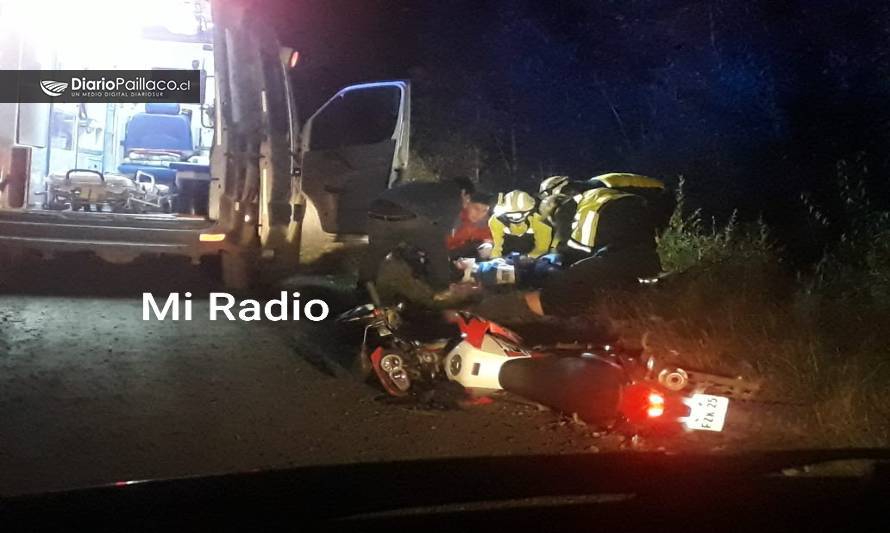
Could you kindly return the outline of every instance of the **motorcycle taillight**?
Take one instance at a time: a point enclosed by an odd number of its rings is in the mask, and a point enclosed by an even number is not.
[[[665,406],[665,400],[663,396],[655,392],[651,392],[648,396],[647,416],[650,418],[655,418],[664,414]]]
[[[633,423],[642,423],[652,419],[661,417],[664,414],[666,406],[666,400],[663,394],[642,383],[637,383],[627,386],[623,391],[621,401],[619,407],[621,414],[629,421]]]

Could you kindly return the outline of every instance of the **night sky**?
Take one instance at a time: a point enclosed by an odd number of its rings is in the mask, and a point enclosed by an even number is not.
[[[304,61],[295,75],[302,109],[311,111],[344,84],[378,79],[409,78],[413,83],[412,144],[417,154],[440,174],[476,174],[486,188],[533,187],[542,176],[560,172],[583,178],[608,171],[630,171],[662,177],[671,183],[685,175],[691,203],[720,218],[737,209],[745,220],[764,215],[784,240],[793,244],[822,237],[805,233],[805,210],[799,196],[805,192],[831,212],[838,199],[838,161],[845,160],[848,175],[865,179],[876,205],[886,203],[890,137],[890,6],[881,2],[841,1],[604,1],[464,0],[442,1],[380,0],[270,0],[263,9],[274,16],[281,39],[301,50]]]

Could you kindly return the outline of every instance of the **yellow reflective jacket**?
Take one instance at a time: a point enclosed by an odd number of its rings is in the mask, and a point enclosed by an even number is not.
[[[635,195],[608,188],[598,188],[587,191],[576,197],[577,207],[571,226],[571,233],[565,245],[570,248],[590,253],[595,251],[601,244],[598,238],[598,229],[603,209],[608,203],[621,198],[633,198]]]
[[[607,187],[613,189],[656,189],[665,190],[665,184],[661,181],[657,179],[641,175],[628,173],[607,173],[590,179],[589,182],[600,182]]]
[[[494,258],[501,257],[506,253],[517,251],[532,257],[538,257],[545,254],[549,251],[552,237],[552,228],[544,220],[539,213],[532,213],[525,221],[518,223],[511,223],[497,216],[492,216],[489,220],[489,226],[492,235],[493,247],[491,256]]]
[[[624,173],[609,173],[592,178],[587,182],[596,187],[603,186],[623,192],[637,195],[643,198],[648,205],[648,210],[657,232],[663,231],[667,226],[676,206],[675,197],[661,180],[636,174]]]

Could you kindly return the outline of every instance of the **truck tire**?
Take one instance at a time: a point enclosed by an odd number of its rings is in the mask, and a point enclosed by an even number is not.
[[[255,285],[257,277],[257,267],[254,255],[247,253],[221,253],[221,280],[224,287],[231,290],[246,290],[251,288]]]

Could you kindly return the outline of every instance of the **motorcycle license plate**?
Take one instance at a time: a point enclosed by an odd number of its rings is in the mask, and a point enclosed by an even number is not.
[[[695,394],[684,402],[690,407],[690,415],[685,419],[684,423],[687,428],[691,430],[709,431],[720,432],[723,428],[729,404],[729,398],[721,396],[702,394]]]

